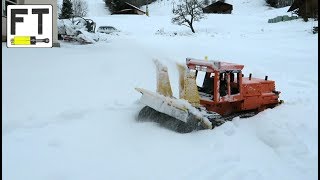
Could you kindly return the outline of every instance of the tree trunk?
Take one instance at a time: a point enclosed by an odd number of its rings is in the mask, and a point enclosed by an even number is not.
[[[192,32],[195,33],[195,31],[192,24],[189,24]]]

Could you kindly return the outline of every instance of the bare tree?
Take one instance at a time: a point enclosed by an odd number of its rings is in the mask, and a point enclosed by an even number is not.
[[[197,0],[184,0],[184,2],[180,4],[177,5],[177,7],[173,9],[173,14],[176,16],[172,18],[172,22],[173,24],[182,25],[189,27],[194,34],[195,32],[195,31],[193,27],[193,23],[196,21],[200,21],[200,19],[204,18],[204,15],[202,9],[202,3],[201,3]]]
[[[73,14],[74,17],[83,17],[87,15],[88,11],[88,5],[86,1],[82,0],[72,0]]]

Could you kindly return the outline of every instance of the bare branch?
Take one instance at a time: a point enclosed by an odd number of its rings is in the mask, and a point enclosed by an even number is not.
[[[83,17],[87,15],[88,11],[88,5],[86,1],[82,0],[72,0],[73,14],[76,17]]]
[[[198,21],[203,18],[204,18],[204,15],[202,9],[202,3],[197,0],[185,0],[182,4],[178,4],[176,8],[173,8],[173,14],[177,16],[173,18],[172,19],[172,23],[175,24],[180,25],[184,25],[188,27],[192,30],[193,33],[195,33],[193,26],[193,22]]]

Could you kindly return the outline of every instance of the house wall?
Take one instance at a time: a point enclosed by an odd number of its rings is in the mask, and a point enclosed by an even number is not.
[[[232,10],[232,6],[220,5],[222,6],[213,6],[205,8],[203,10],[204,13],[218,13],[227,14],[231,14]]]
[[[312,17],[312,18],[317,16],[318,12],[318,0],[308,0],[310,1],[305,1],[307,2],[306,7],[308,17]]]
[[[4,14],[5,4],[5,0],[2,0],[2,16],[6,16]]]
[[[225,14],[231,14],[232,10],[230,9],[223,12]]]
[[[119,14],[123,14],[138,15],[144,15],[145,13],[135,9],[129,9],[125,11],[117,11],[111,14],[114,15]]]
[[[135,11],[133,9],[129,9],[127,10],[117,11],[112,13],[112,15],[116,14],[114,15],[121,14],[135,14]]]
[[[6,40],[6,32],[7,34],[6,29],[6,22],[7,18],[3,16],[2,17],[2,42],[5,42]]]
[[[316,2],[312,1],[305,1],[299,8],[298,12],[299,16],[300,16],[307,20],[307,18],[313,18],[317,17],[318,13],[318,4],[316,0]]]
[[[318,16],[318,0],[295,0],[293,4],[289,9],[288,12],[290,11],[294,11],[294,10],[298,9],[298,15],[302,17],[306,20],[308,19],[306,18],[317,18]]]

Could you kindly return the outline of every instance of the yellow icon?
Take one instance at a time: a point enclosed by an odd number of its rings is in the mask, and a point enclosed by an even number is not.
[[[205,60],[208,61],[208,56],[205,56]]]
[[[15,37],[11,39],[11,44],[14,45],[34,45],[38,42],[40,42],[49,43],[49,39],[48,38],[42,39],[36,39],[36,37],[34,36],[13,36]]]

